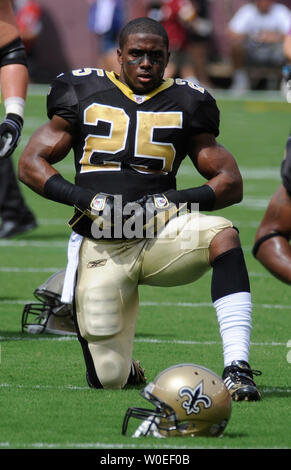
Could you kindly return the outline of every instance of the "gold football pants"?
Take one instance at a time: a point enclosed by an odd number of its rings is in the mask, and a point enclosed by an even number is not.
[[[224,229],[233,226],[231,222],[223,217],[202,215],[198,212],[181,215],[169,221],[157,238],[124,240],[96,241],[84,238],[80,251],[76,290],[75,295],[77,321],[81,336],[88,342],[88,346],[98,378],[104,388],[121,388],[126,384],[132,360],[133,344],[139,304],[138,297],[138,284],[169,287],[189,283],[198,279],[211,268],[209,261],[209,246],[214,236]]]

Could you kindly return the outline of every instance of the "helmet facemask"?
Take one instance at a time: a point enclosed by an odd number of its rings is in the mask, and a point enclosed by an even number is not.
[[[63,334],[76,334],[76,330],[73,318],[72,306],[61,301],[61,297],[64,275],[64,271],[60,271],[52,276],[42,285],[33,291],[35,297],[40,303],[30,303],[25,305],[22,316],[22,331],[24,332],[36,334],[42,333]]]

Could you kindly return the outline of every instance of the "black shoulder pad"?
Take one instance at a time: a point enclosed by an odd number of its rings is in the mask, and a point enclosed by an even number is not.
[[[204,133],[204,132],[212,134],[216,137],[219,135],[220,119],[220,112],[215,100],[206,90],[203,96],[197,103],[196,109],[192,115],[191,123],[196,134],[197,133]]]
[[[287,139],[285,154],[281,167],[281,176],[283,185],[290,196],[291,194],[291,136],[289,136],[288,141]]]
[[[70,74],[60,74],[52,83],[49,89],[47,96],[47,114],[50,120],[55,114],[67,120],[73,124],[76,122],[79,105],[78,104],[78,100],[75,89],[70,80]]]

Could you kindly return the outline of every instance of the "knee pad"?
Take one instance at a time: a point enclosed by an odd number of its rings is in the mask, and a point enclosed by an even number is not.
[[[90,342],[99,338],[112,336],[118,334],[122,329],[121,298],[119,291],[117,290],[105,288],[94,288],[85,290],[82,306],[82,324],[83,328],[82,335],[86,340]]]
[[[124,357],[117,351],[112,348],[112,344],[107,346],[106,341],[107,340],[96,343],[92,343],[88,345],[94,364],[97,376],[104,389],[122,389],[126,383],[129,375],[131,363],[131,358]]]

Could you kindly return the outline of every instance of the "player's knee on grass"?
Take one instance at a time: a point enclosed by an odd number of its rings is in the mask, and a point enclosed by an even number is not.
[[[130,369],[131,357],[126,352],[126,348],[122,346],[122,341],[119,335],[122,331],[123,325],[120,292],[116,289],[101,288],[94,287],[85,291],[82,297],[83,312],[81,320],[81,332],[82,336],[88,343],[88,348],[90,352],[98,379],[104,388],[121,389],[126,384]]]
[[[89,348],[94,364],[97,376],[104,389],[120,389],[124,387],[127,381],[130,371],[131,362],[130,358],[125,357],[115,350],[114,349],[114,337],[109,343],[106,340],[99,343],[89,344]]]

